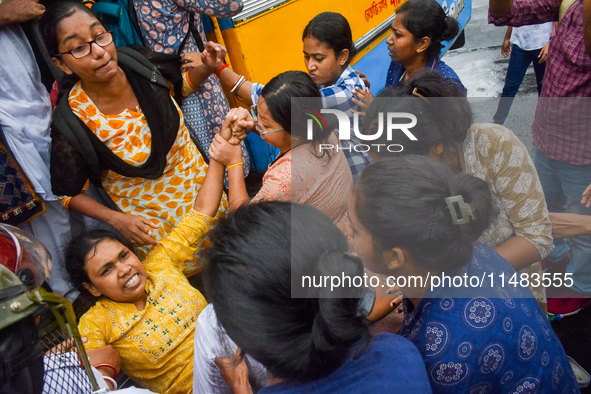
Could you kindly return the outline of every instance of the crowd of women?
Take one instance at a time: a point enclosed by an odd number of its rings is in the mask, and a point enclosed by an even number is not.
[[[149,11],[156,2],[145,2],[138,13],[152,49],[169,53],[185,48],[184,95],[182,107],[171,97],[169,83],[144,56],[128,48],[115,48],[112,35],[88,7],[66,0],[47,8],[39,22],[48,53],[67,77],[62,81],[51,127],[51,185],[65,207],[110,225],[117,231],[94,229],[75,235],[65,252],[65,265],[73,286],[92,300],[78,327],[89,350],[113,345],[120,357],[122,370],[138,385],[161,393],[438,392],[579,392],[579,388],[568,359],[548,320],[544,287],[524,284],[462,288],[402,285],[392,290],[383,285],[388,278],[427,278],[438,275],[510,278],[516,273],[541,274],[540,261],[552,251],[553,229],[536,170],[522,142],[505,126],[474,123],[461,79],[439,57],[443,41],[455,37],[459,25],[433,0],[408,0],[399,8],[387,40],[391,61],[385,88],[374,99],[367,80],[348,65],[355,51],[349,22],[339,13],[324,12],[311,19],[302,35],[305,72],[285,71],[263,85],[246,79],[224,64],[225,48],[209,41],[199,52],[192,38],[186,45],[178,26],[155,23],[162,10]],[[356,140],[339,141],[335,127],[307,123],[307,114],[325,108],[340,109],[350,117],[362,117],[362,135],[377,136],[376,143],[397,144],[405,149],[395,154],[387,150],[355,151]],[[261,188],[251,199],[245,181],[248,165],[241,142],[250,131],[280,151],[263,176]],[[381,133],[384,113],[414,113],[413,142],[403,133]],[[359,278],[378,275],[378,285],[304,286],[303,278]],[[251,105],[250,110],[228,107],[220,83]],[[240,9],[239,1],[218,2],[234,12]],[[197,9],[188,8],[183,14],[175,4],[178,22]],[[100,372],[110,376],[115,368],[101,364]]]

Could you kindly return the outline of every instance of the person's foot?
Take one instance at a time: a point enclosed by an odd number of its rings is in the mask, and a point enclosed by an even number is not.
[[[584,388],[589,387],[591,381],[591,377],[588,372],[571,357],[567,356],[570,365],[572,369],[578,384],[580,388]]]
[[[566,289],[560,293],[555,297],[548,299],[547,307],[549,312],[556,315],[572,314],[585,308],[591,306],[591,294],[577,292],[571,289]]]

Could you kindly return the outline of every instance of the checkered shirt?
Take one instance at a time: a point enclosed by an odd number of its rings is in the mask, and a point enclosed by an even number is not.
[[[362,110],[350,100],[355,97],[352,92],[357,86],[364,91],[365,85],[361,79],[349,65],[341,74],[333,85],[325,87],[321,85],[319,87],[323,100],[323,108],[336,109],[346,113],[350,119],[353,119],[353,110]],[[366,152],[354,152],[353,145],[361,143],[352,133],[350,141],[340,140],[345,155],[352,173],[354,182],[358,179],[363,169],[373,162]],[[264,85],[253,82],[251,89],[251,98],[253,103],[257,103]]]
[[[555,36],[551,39],[549,49],[541,95],[532,129],[534,142],[547,157],[575,165],[587,165],[591,163],[591,98],[591,57],[585,48],[582,0],[577,0],[565,14],[556,29]],[[520,26],[557,20],[561,0],[514,0],[513,6],[507,14],[499,18],[493,18],[489,11],[488,21],[498,26],[503,25]]]

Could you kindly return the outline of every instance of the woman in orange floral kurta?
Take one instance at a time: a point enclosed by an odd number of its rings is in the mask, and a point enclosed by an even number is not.
[[[184,214],[188,212],[203,181],[207,166],[191,140],[188,132],[184,125],[181,111],[177,107],[181,122],[181,129],[167,157],[167,164],[161,177],[154,180],[135,177],[125,177],[111,170],[104,171],[101,176],[102,186],[122,212],[146,217],[159,226],[151,233],[157,241],[167,235]],[[71,90],[68,101],[72,110],[99,138],[110,150],[127,163],[140,167],[148,158],[151,145],[150,129],[140,107],[134,111],[127,109],[118,115],[103,115],[78,83]],[[152,249],[149,245],[135,249],[141,259]],[[220,215],[226,210],[228,200],[222,199]],[[70,201],[66,196],[62,201]]]
[[[111,35],[88,8],[69,2],[57,4],[46,12],[41,21],[47,47],[57,65],[68,75],[79,78],[78,82],[57,104],[52,126],[52,150],[51,165],[52,187],[66,207],[111,225],[135,245],[140,246],[139,254],[142,258],[164,237],[190,208],[207,170],[207,165],[191,141],[179,108],[170,96],[168,85],[153,65],[137,53],[126,48],[116,51]],[[117,207],[111,209],[85,195],[87,180],[104,189]],[[204,65],[195,72],[209,75],[213,70]],[[219,215],[223,215],[228,203],[223,198]],[[204,75],[192,74],[189,79],[196,80]]]

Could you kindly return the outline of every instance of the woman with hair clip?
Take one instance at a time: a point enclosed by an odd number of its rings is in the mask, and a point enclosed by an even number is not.
[[[356,185],[348,208],[354,233],[353,246],[366,267],[396,279],[403,292],[404,321],[400,334],[413,342],[422,354],[433,392],[535,392],[544,390],[565,393],[579,392],[578,386],[562,347],[543,312],[523,282],[509,283],[515,272],[511,265],[492,249],[476,241],[488,226],[494,212],[488,183],[469,175],[453,172],[440,162],[423,156],[409,155],[379,162],[367,168]],[[465,284],[458,284],[457,278],[467,278]]]
[[[434,158],[445,164],[454,172],[464,172],[483,180],[490,185],[494,205],[500,213],[478,239],[509,261],[518,272],[531,276],[541,274],[540,260],[546,257],[552,250],[552,228],[540,182],[535,167],[523,143],[507,127],[491,124],[473,124],[470,106],[455,84],[437,74],[426,72],[421,72],[398,87],[384,89],[372,103],[366,114],[363,134],[374,134],[379,124],[380,112],[410,112],[416,116],[418,122],[411,130],[417,141],[411,141],[402,133],[392,133],[391,139],[379,138],[374,142],[400,145],[404,150],[394,155],[419,154]],[[546,299],[545,288],[531,281],[533,293],[545,309]],[[369,152],[375,160],[392,156],[387,150]]]
[[[327,215],[342,229],[346,228],[347,219],[346,214],[347,201],[352,189],[352,177],[343,153],[334,148],[338,143],[337,133],[320,130],[315,126],[312,141],[307,138],[307,112],[312,108],[319,108],[321,96],[317,86],[306,72],[288,71],[276,76],[263,88],[258,105],[258,115],[255,120],[242,108],[239,123],[249,130],[257,129],[264,140],[271,145],[279,149],[279,155],[270,165],[264,176],[261,189],[253,199],[249,198],[241,171],[241,160],[240,151],[219,135],[214,138],[210,148],[210,156],[227,167],[229,179],[229,196],[230,210],[234,211],[240,206],[247,203],[273,200],[303,203],[315,207]],[[291,102],[293,97],[306,99],[297,101]],[[228,135],[234,132],[227,130]]]
[[[266,367],[270,385],[257,392],[262,393],[290,393],[431,392],[418,351],[406,339],[390,334],[382,334],[374,338],[369,337],[364,318],[372,307],[374,292],[368,288],[345,285],[335,287],[306,284],[306,278],[320,278],[325,276],[363,278],[363,266],[358,258],[348,253],[348,245],[344,236],[325,215],[308,206],[278,202],[263,202],[242,207],[217,225],[210,235],[211,245],[203,254],[207,262],[204,274],[206,288],[219,322],[229,337],[241,349],[232,361],[239,361],[245,353]],[[226,360],[217,360],[234,393],[251,393],[244,361],[236,367]],[[406,372],[393,375],[392,367],[403,364]]]
[[[137,52],[127,48],[115,49],[112,33],[108,32],[92,11],[79,2],[63,1],[48,8],[41,19],[41,28],[47,48],[55,64],[76,82],[74,86],[64,93],[53,114],[52,131],[51,175],[52,188],[65,207],[110,225],[138,248],[139,256],[144,257],[178,223],[183,215],[188,212],[203,181],[207,166],[189,137],[180,108],[171,96],[168,84],[153,65]],[[88,180],[107,193],[108,200],[104,205],[86,194]],[[203,79],[213,72],[209,66],[203,65],[189,71],[191,79]],[[228,201],[223,198],[219,216],[224,214]],[[210,48],[213,56],[218,56],[214,48]]]
[[[354,115],[354,111],[361,110],[352,100],[355,89],[365,90],[365,86],[362,80],[349,64],[356,52],[349,23],[341,14],[333,12],[324,12],[315,16],[307,25],[302,34],[304,61],[308,73],[319,89],[323,99],[322,108],[337,109],[346,113],[351,119]],[[239,97],[248,103],[253,105],[252,109],[256,111],[264,85],[246,80],[243,76],[239,75],[222,63],[217,72],[222,82],[227,86]],[[369,156],[363,152],[357,152],[344,146],[344,151],[355,181],[365,166],[371,163]],[[344,144],[352,144],[359,143],[353,135],[350,141],[339,141]]]

